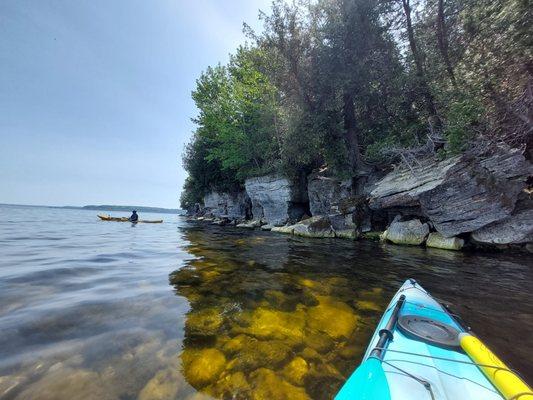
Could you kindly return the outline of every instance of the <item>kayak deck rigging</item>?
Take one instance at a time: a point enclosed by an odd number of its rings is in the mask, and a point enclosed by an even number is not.
[[[395,295],[384,313],[370,342],[361,364],[345,383],[335,398],[339,400],[357,399],[366,400],[466,400],[470,399],[497,400],[505,399],[532,400],[533,394],[530,389],[515,372],[510,369],[502,362],[467,329],[460,318],[456,318],[417,283],[413,280],[407,280]],[[399,324],[400,319],[403,322],[412,322],[416,329],[410,330]]]

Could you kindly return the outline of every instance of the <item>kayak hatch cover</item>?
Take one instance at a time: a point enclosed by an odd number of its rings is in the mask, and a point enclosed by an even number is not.
[[[437,301],[433,298],[414,279],[409,279],[400,288],[387,308],[370,342],[361,364],[345,383],[334,400],[500,400],[533,400],[533,393],[526,383],[500,360],[476,337],[465,328]]]

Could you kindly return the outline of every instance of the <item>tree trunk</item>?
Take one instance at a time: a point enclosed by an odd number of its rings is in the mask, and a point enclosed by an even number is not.
[[[438,0],[437,16],[436,23],[436,28],[438,46],[451,82],[455,89],[456,87],[456,81],[453,68],[449,57],[448,48],[448,42],[444,11],[444,0]]]
[[[345,92],[343,96],[343,110],[345,134],[345,140],[348,151],[350,170],[352,174],[356,173],[357,169],[361,167],[361,156],[359,146],[358,132],[353,99],[351,93]]]
[[[413,57],[415,63],[416,73],[419,88],[425,101],[427,110],[430,116],[433,120],[432,122],[436,127],[440,127],[442,125],[435,106],[434,100],[429,88],[425,74],[420,54],[417,47],[414,35],[414,30],[412,25],[411,14],[410,0],[402,0],[403,9],[405,14],[409,44]]]

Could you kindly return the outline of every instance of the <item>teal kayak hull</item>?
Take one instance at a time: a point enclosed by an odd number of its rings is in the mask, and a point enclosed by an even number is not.
[[[394,308],[401,296],[405,295],[405,300],[399,312],[399,318],[406,315],[432,319],[462,332],[466,331],[449,313],[417,283],[413,280],[407,280],[398,291],[387,308],[370,342],[361,364],[345,383],[336,396],[336,400],[360,399],[387,400],[500,400],[504,399],[483,373],[461,349],[436,345],[404,334],[396,324],[392,330],[392,340],[389,340],[381,357],[376,357],[374,350],[380,338],[380,331],[385,328],[391,317]]]

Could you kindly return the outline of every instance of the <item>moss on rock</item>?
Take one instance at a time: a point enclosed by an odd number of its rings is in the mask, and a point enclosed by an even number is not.
[[[183,365],[184,374],[190,385],[198,389],[201,388],[218,379],[226,364],[226,358],[222,352],[213,348],[212,348],[198,350],[192,349],[185,349],[182,354],[181,357]]]

